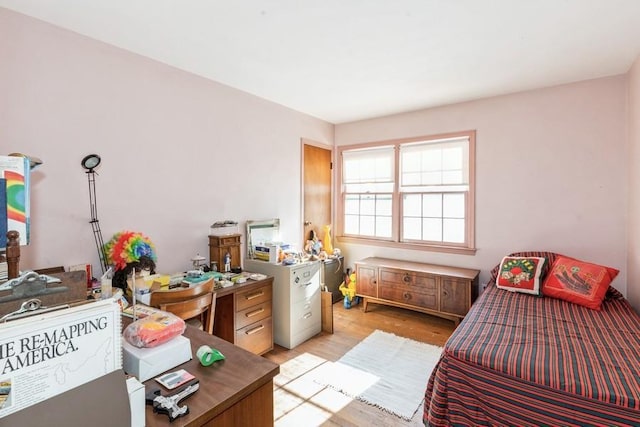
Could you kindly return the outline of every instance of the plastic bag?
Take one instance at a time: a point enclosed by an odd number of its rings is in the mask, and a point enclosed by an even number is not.
[[[158,312],[137,320],[126,327],[123,333],[124,338],[132,345],[139,348],[150,348],[162,344],[183,333],[186,328],[185,321],[171,313],[165,312]]]

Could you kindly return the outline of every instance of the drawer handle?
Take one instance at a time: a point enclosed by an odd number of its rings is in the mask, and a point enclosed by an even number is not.
[[[260,325],[256,327],[246,331],[245,334],[247,335],[251,335],[260,331],[264,329],[264,325]]]
[[[406,292],[403,294],[403,298],[406,300],[411,300],[412,297],[410,293]]]
[[[307,313],[302,317],[305,319],[307,319],[311,317],[313,315],[311,314],[313,313],[309,312]]]
[[[407,283],[408,284],[411,282],[411,278],[409,274],[405,274],[405,276],[403,278],[403,282]]]
[[[246,317],[249,318],[264,312],[265,311],[264,308],[260,308],[251,312],[246,313]]]
[[[264,292],[262,291],[260,291],[253,294],[248,295],[245,297],[247,301],[260,297],[264,295]]]

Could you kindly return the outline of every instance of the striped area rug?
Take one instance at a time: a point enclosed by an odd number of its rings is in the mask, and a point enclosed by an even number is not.
[[[442,348],[376,330],[348,352],[337,362],[324,364],[318,369],[314,381],[337,390],[344,394],[380,408],[406,420],[410,420],[418,409],[423,399],[429,377],[441,354]]]

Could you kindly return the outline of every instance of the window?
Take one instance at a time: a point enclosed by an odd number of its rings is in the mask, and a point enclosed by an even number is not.
[[[363,242],[411,248],[440,250],[467,253],[474,251],[474,173],[475,131],[343,147],[338,150],[341,157],[339,175],[342,200],[338,208],[340,217],[338,232],[345,241]]]

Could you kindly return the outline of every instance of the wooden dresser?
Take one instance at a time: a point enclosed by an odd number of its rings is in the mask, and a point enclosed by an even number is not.
[[[365,313],[369,303],[376,303],[395,306],[434,315],[452,320],[457,325],[466,314],[477,296],[479,270],[397,260],[382,258],[372,257],[355,262],[357,279],[356,286],[357,295],[363,298]]]
[[[269,277],[260,281],[250,280],[242,284],[237,284],[233,286],[216,290],[216,305],[214,325],[214,335],[224,339],[242,348],[259,355],[267,352],[273,349],[273,327],[272,312],[273,278]]]
[[[224,258],[228,252],[231,258],[231,263],[230,267],[241,267],[241,234],[229,234],[231,235],[219,236],[208,235],[209,243],[209,249],[210,261],[211,263],[216,262],[218,271],[224,272]]]

